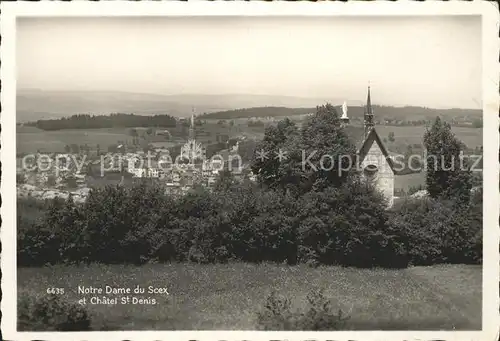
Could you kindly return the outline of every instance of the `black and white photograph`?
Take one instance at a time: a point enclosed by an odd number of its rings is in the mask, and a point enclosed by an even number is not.
[[[111,15],[109,3],[98,15],[99,3],[82,5],[82,13],[67,2],[68,15],[54,3],[41,15],[24,7],[2,7],[2,73],[2,274],[2,308],[4,336],[44,338],[44,334],[71,338],[71,332],[87,332],[86,340],[105,332],[122,340],[130,332],[170,332],[168,339],[175,339],[178,331],[307,332],[377,332],[384,339],[396,331],[445,338],[476,340],[493,338],[498,320],[498,69],[489,70],[498,60],[498,7],[491,4],[439,5],[433,10],[409,13],[403,4],[389,3],[379,8],[375,2],[341,8],[344,4],[290,4],[285,16],[271,4],[217,4],[208,16],[194,5],[153,4],[163,12],[137,3]],[[143,8],[145,16],[132,9]]]

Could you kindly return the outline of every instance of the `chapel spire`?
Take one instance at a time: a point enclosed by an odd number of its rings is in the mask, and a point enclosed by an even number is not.
[[[365,138],[367,137],[370,131],[374,126],[374,122],[373,111],[371,103],[370,86],[368,86],[367,102],[365,107],[364,116],[364,134]]]
[[[190,121],[189,134],[189,138],[190,140],[194,140],[195,136],[194,131],[194,124],[195,110],[193,106],[192,111],[192,113]]]

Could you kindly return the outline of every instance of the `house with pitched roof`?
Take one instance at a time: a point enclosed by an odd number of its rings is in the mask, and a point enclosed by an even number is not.
[[[368,87],[367,101],[364,112],[363,127],[358,127],[349,125],[349,119],[347,116],[347,108],[344,103],[343,109],[343,114],[341,117],[341,123],[349,136],[357,146],[358,166],[364,179],[373,183],[376,188],[383,194],[387,201],[388,207],[392,207],[394,200],[394,182],[397,171],[394,162],[385,145],[377,132],[375,127],[373,110],[371,102],[370,87]]]

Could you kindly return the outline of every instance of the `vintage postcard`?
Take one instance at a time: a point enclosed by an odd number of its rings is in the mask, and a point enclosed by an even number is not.
[[[486,2],[85,2],[1,3],[1,152],[2,169],[1,204],[2,336],[13,340],[497,340],[499,327],[499,82],[498,5]]]

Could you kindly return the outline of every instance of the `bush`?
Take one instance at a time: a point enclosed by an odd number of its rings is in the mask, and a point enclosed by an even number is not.
[[[390,223],[383,197],[370,186],[359,181],[355,181],[336,188],[331,187],[322,192],[313,192],[303,197],[302,202],[297,206],[302,208],[302,217],[298,231],[299,261],[311,264],[335,264],[347,266],[368,267],[380,266],[385,267],[407,267],[407,261],[406,252],[403,239],[396,228]]]
[[[199,263],[221,263],[231,260],[251,262],[269,261],[292,264],[299,262],[315,265],[324,264],[364,267],[406,267],[410,260],[413,264],[456,263],[480,263],[482,259],[482,192],[476,191],[467,205],[449,201],[429,199],[409,199],[387,211],[383,197],[368,184],[353,179],[338,187],[330,186],[300,195],[280,189],[264,189],[248,183],[235,184],[215,192],[197,189],[181,197],[168,197],[160,188],[142,184],[129,188],[114,187],[92,190],[84,204],[76,204],[70,198],[66,201],[54,200],[47,203],[18,199],[18,266],[39,266],[44,264],[93,262],[141,264],[152,261],[189,261]]]
[[[27,295],[18,295],[18,329],[22,331],[87,331],[91,330],[91,318],[85,309],[81,306],[77,304],[72,304],[65,302],[58,296],[52,295],[40,297],[34,297]]]
[[[47,263],[52,263],[60,261],[60,256],[58,250],[60,244],[60,240],[49,229],[45,228],[44,220],[51,205],[61,204],[60,199],[54,199],[52,202],[37,200],[33,198],[18,198],[17,203],[17,263],[21,266],[41,266]]]
[[[17,236],[17,260],[18,266],[42,266],[46,264],[52,264],[61,262],[61,258],[58,249],[61,244],[61,241],[49,231],[42,226],[33,224],[33,225],[26,226],[22,229],[18,229]]]
[[[414,265],[427,265],[439,263],[453,263],[480,264],[482,260],[482,195],[476,195],[467,206],[448,200],[438,200],[429,198],[415,199],[407,199],[393,214],[391,218],[392,224],[400,229],[400,233],[406,241],[406,245],[410,262]]]
[[[325,297],[323,290],[313,290],[307,296],[308,304],[305,311],[292,311],[290,299],[279,296],[276,292],[272,292],[267,298],[263,310],[257,313],[257,321],[259,329],[268,330],[308,330],[317,331],[340,330],[345,329],[349,316],[344,316],[340,308],[337,312],[333,312],[330,300]]]
[[[238,207],[238,211],[250,209],[248,213],[235,213],[245,218],[246,221],[239,220],[239,224],[235,224],[232,236],[233,249],[238,258],[246,261],[257,262],[263,261],[286,262],[292,264],[296,262],[296,215],[294,198],[288,196],[278,191],[271,190],[256,194],[247,205]],[[255,214],[247,214],[251,212]]]

